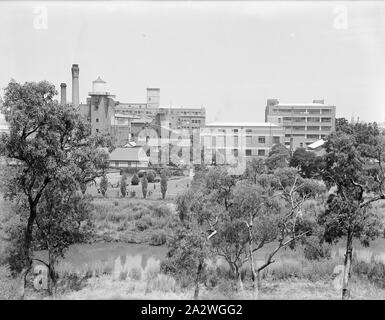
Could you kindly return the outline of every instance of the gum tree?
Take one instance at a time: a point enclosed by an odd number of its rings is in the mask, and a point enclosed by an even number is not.
[[[0,138],[0,155],[10,160],[9,166],[15,170],[4,170],[2,180],[2,187],[5,197],[12,198],[23,197],[28,205],[28,216],[26,220],[24,235],[24,245],[25,267],[22,273],[25,280],[32,264],[30,251],[33,238],[33,231],[39,211],[38,206],[46,188],[54,183],[72,184],[78,187],[80,183],[90,181],[101,174],[108,164],[108,154],[101,151],[98,147],[103,146],[101,139],[90,136],[90,126],[78,113],[76,109],[70,105],[61,106],[54,98],[57,93],[54,86],[46,81],[36,83],[31,81],[24,84],[12,82],[5,88],[4,102],[1,108],[9,125],[9,133],[3,133]],[[89,169],[84,172],[79,164],[82,164]]]
[[[375,239],[380,233],[383,227],[377,215],[371,210],[371,206],[374,202],[385,199],[384,187],[385,181],[385,170],[384,166],[385,156],[385,145],[384,136],[380,134],[376,124],[363,124],[349,125],[345,124],[335,133],[329,136],[326,145],[325,168],[323,174],[323,179],[332,192],[328,199],[325,212],[318,220],[325,228],[324,239],[329,242],[336,242],[342,239],[346,239],[346,247],[344,263],[344,272],[342,288],[342,299],[348,299],[350,295],[349,283],[351,270],[353,246],[353,240],[358,238],[364,246],[369,246],[371,240]]]

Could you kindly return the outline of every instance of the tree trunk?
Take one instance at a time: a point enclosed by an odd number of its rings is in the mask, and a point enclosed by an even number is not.
[[[33,225],[36,217],[37,211],[36,205],[34,204],[30,201],[30,213],[24,235],[23,253],[26,260],[25,262],[25,266],[22,271],[21,273],[22,283],[22,287],[20,291],[20,299],[24,299],[26,284],[27,286],[27,277],[32,267],[32,260],[30,256],[30,249],[32,241],[32,239]]]
[[[249,256],[250,266],[252,278],[253,285],[253,289],[252,296],[253,294],[253,299],[258,299],[259,293],[259,287],[257,278],[258,278],[255,270],[254,261],[252,251],[251,242],[249,242]]]
[[[241,291],[242,292],[244,288],[243,285],[243,283],[241,277],[241,272],[238,266],[235,265],[235,270],[238,283],[238,287],[239,291]]]
[[[199,297],[199,287],[201,276],[202,271],[203,267],[203,261],[200,261],[198,267],[195,283],[194,299],[197,300]]]
[[[349,299],[350,295],[349,281],[351,272],[352,254],[352,242],[353,238],[351,234],[352,233],[349,233],[347,239],[346,250],[344,262],[344,270],[342,288],[342,299],[345,300]]]
[[[56,282],[55,263],[55,259],[52,253],[50,253],[50,247],[49,249],[49,254],[48,273],[48,280],[47,278],[48,286],[48,292],[50,296],[55,296],[56,288]]]

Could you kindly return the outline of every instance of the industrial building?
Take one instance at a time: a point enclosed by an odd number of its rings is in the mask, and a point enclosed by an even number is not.
[[[307,146],[318,140],[323,139],[328,135],[335,130],[335,117],[336,107],[332,105],[328,105],[324,103],[324,100],[315,100],[311,103],[302,103],[282,104],[276,99],[268,99],[265,111],[265,121],[284,126],[285,132],[285,139],[284,144],[293,151],[299,147],[307,148]]]
[[[150,132],[156,132],[160,137],[163,130],[175,130],[182,129],[187,130],[191,134],[205,124],[206,113],[204,108],[190,108],[160,107],[160,88],[147,88],[147,98],[146,102],[138,103],[125,103],[115,100],[115,96],[110,94],[107,90],[106,82],[99,77],[92,83],[92,90],[89,94],[86,104],[79,104],[79,78],[80,70],[78,64],[72,65],[72,101],[73,105],[78,108],[79,112],[90,121],[92,133],[110,133],[115,140],[116,146],[122,146],[132,141],[138,142],[140,138],[138,134],[146,135],[146,129]],[[61,83],[61,103],[66,104],[66,84]]]

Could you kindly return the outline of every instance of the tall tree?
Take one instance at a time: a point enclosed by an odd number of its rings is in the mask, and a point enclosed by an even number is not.
[[[27,258],[23,274],[26,276],[31,266],[30,251],[33,234],[33,227],[39,214],[38,205],[46,188],[53,183],[78,184],[96,178],[107,166],[108,154],[102,152],[97,148],[102,145],[100,139],[93,139],[90,135],[90,128],[88,123],[78,114],[76,109],[70,105],[61,106],[54,98],[57,92],[52,84],[44,81],[39,83],[29,82],[22,84],[11,82],[5,89],[4,103],[1,107],[10,128],[9,133],[3,133],[0,138],[0,154],[5,157],[17,163],[17,169],[11,174],[8,170],[2,180],[5,196],[11,198],[21,195],[25,198],[28,204],[28,216],[25,228],[24,243],[24,253]],[[83,163],[86,167],[93,168],[83,173],[78,163]]]
[[[304,148],[299,148],[294,151],[292,158],[290,160],[290,167],[298,168],[300,175],[304,178],[310,178],[317,177],[322,169],[322,157],[317,157],[314,152],[308,151]]]
[[[168,178],[167,177],[167,172],[164,170],[162,170],[161,175],[161,179],[160,183],[161,185],[161,189],[162,199],[164,200],[166,195],[167,189]]]
[[[370,241],[378,236],[382,227],[377,216],[369,209],[373,202],[385,199],[384,189],[385,175],[384,161],[385,153],[385,143],[384,136],[380,135],[376,125],[367,124],[350,125],[350,130],[340,130],[329,136],[326,144],[325,169],[323,173],[323,179],[329,188],[334,187],[334,191],[329,197],[324,215],[320,217],[319,221],[325,228],[325,239],[329,242],[336,242],[342,238],[346,240],[346,248],[344,264],[344,273],[342,291],[342,298],[347,299],[350,295],[349,282],[351,270],[353,243],[354,238],[358,239],[365,245],[369,245]]]
[[[282,144],[277,144],[272,147],[266,160],[265,163],[270,170],[274,170],[278,168],[280,168],[287,167],[290,159],[290,151]]]

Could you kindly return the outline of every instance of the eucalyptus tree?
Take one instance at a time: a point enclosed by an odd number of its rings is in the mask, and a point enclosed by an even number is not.
[[[57,93],[54,86],[46,81],[40,82],[27,82],[23,84],[12,82],[5,88],[4,102],[1,109],[9,125],[9,133],[3,133],[0,138],[0,155],[10,160],[7,167],[13,167],[14,170],[3,170],[2,188],[5,196],[9,198],[23,197],[28,205],[28,216],[26,220],[24,235],[24,245],[25,267],[23,272],[24,280],[32,265],[30,248],[33,237],[33,230],[39,213],[38,206],[46,189],[54,184],[73,185],[78,186],[82,183],[86,183],[103,174],[108,165],[108,154],[100,149],[104,142],[101,136],[91,136],[90,123],[83,119],[72,105],[60,105],[54,98]]]
[[[342,239],[346,239],[346,246],[344,264],[344,272],[342,288],[342,298],[347,299],[350,295],[349,281],[351,270],[353,246],[353,240],[358,239],[366,246],[381,233],[383,226],[377,214],[370,207],[376,201],[385,200],[385,170],[384,166],[385,156],[385,137],[380,134],[376,124],[345,125],[341,129],[329,136],[326,145],[325,168],[323,174],[323,179],[329,188],[334,188],[328,199],[325,212],[319,219],[320,224],[325,227],[324,239],[329,242],[336,242]]]

